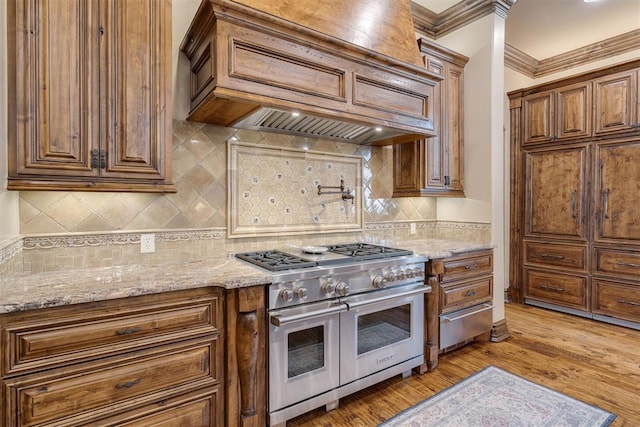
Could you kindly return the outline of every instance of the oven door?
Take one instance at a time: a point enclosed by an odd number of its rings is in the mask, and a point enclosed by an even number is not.
[[[387,368],[420,356],[424,354],[424,293],[431,291],[431,287],[420,283],[364,294],[343,299],[349,309],[341,314],[341,333],[340,338],[341,354],[340,361],[341,385],[351,382]]]
[[[269,349],[269,412],[275,411],[319,394],[333,389],[339,386],[339,328],[340,312],[346,309],[346,306],[335,301],[324,301],[270,312]]]

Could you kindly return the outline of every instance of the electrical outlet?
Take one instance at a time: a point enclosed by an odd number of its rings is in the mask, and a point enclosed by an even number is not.
[[[410,223],[410,234],[412,235],[416,234],[416,223]]]
[[[140,241],[140,252],[143,253],[154,253],[155,251],[155,234],[141,234]]]

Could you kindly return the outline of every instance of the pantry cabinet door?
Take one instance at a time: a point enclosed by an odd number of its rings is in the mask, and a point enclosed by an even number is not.
[[[596,201],[598,222],[596,233],[596,240],[605,241],[613,239],[620,243],[640,243],[640,237],[640,165],[640,139],[635,138],[611,143],[601,143],[596,145]]]
[[[103,17],[104,36],[102,40],[103,64],[103,92],[109,95],[102,99],[104,145],[106,152],[106,163],[103,175],[109,177],[161,180],[165,173],[165,145],[171,145],[170,79],[171,53],[171,5],[169,0],[110,0],[103,3]]]
[[[611,75],[594,80],[595,102],[595,134],[598,135],[628,131],[632,129],[636,126],[636,113],[637,103],[636,99],[637,85],[637,70],[632,70]]]
[[[9,73],[9,142],[9,177],[47,175],[60,177],[69,176],[92,177],[98,174],[98,168],[92,168],[91,151],[99,145],[98,112],[98,60],[99,14],[97,2],[81,0],[12,0],[7,3],[9,21],[8,41]]]
[[[566,148],[531,151],[525,153],[525,236],[530,237],[541,237],[567,239],[582,241],[587,241],[589,237],[587,222],[587,184],[589,156],[587,145],[582,145]]]

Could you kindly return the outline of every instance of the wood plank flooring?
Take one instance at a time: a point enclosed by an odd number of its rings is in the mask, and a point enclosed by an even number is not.
[[[299,427],[374,426],[401,411],[431,396],[489,365],[493,365],[614,413],[618,416],[611,426],[640,427],[640,331],[630,329],[530,306],[506,304],[506,318],[511,338],[500,343],[476,342],[441,356],[438,368],[430,374],[414,375],[406,379],[395,377],[342,399],[339,408],[327,413],[320,408],[289,421],[286,427]]]

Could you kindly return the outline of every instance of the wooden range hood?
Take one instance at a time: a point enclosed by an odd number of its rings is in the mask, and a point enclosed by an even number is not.
[[[400,143],[434,135],[433,114],[433,88],[443,77],[426,70],[415,38],[409,0],[203,0],[181,45],[181,49],[190,61],[191,110],[188,119],[227,126],[283,133],[362,144],[381,145]]]

